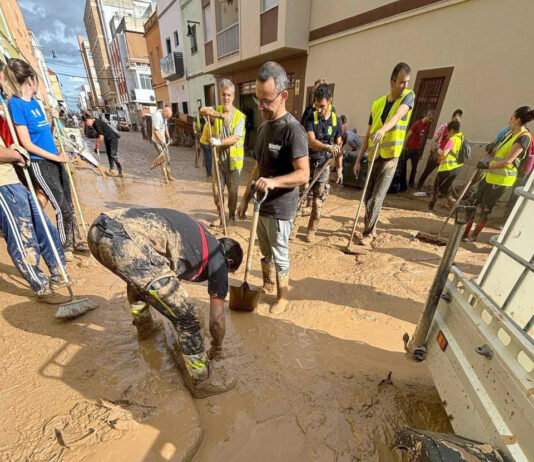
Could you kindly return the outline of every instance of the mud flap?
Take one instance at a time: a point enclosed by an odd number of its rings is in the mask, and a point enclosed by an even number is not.
[[[499,450],[486,443],[481,443],[458,436],[454,434],[448,434],[417,430],[406,427],[401,427],[396,433],[392,448],[395,449],[405,451],[409,454],[409,461],[426,462],[509,462],[509,459],[505,458]]]

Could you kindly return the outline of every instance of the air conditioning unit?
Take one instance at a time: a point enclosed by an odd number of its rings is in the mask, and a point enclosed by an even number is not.
[[[149,101],[155,101],[155,96],[151,95],[149,99],[151,100]]]

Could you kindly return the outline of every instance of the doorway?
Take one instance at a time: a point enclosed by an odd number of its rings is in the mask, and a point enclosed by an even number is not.
[[[414,122],[424,117],[428,110],[435,110],[436,116],[427,133],[427,138],[429,133],[434,133],[445,98],[452,75],[454,67],[441,68],[418,71],[414,86],[414,91],[416,96],[415,103],[411,116],[410,125]]]
[[[211,84],[209,85],[205,85],[204,88],[204,96],[205,104],[207,107],[216,106],[215,84]]]

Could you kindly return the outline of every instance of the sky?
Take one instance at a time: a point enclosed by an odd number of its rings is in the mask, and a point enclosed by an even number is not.
[[[63,94],[70,110],[77,110],[77,95],[82,84],[87,84],[87,80],[81,57],[77,40],[77,34],[87,37],[83,20],[85,0],[17,0],[22,11],[27,27],[33,31],[37,38],[40,46],[45,48],[42,51],[49,68],[56,72],[61,85]],[[69,74],[73,76],[82,76],[82,78],[66,76],[60,74]],[[52,57],[52,48],[56,54],[56,58]]]

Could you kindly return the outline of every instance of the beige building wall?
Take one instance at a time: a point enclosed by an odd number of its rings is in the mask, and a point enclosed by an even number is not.
[[[392,68],[398,61],[406,61],[413,69],[411,86],[415,81],[417,71],[445,67],[454,68],[439,119],[442,123],[448,121],[454,109],[460,106],[464,111],[462,128],[468,139],[474,142],[489,142],[497,131],[505,126],[513,110],[522,105],[533,105],[534,85],[534,62],[531,58],[531,49],[534,42],[534,29],[531,22],[534,17],[534,0],[515,0],[511,2],[499,0],[451,0],[437,3],[425,8],[310,42],[305,86],[312,85],[317,78],[325,78],[331,83],[335,83],[335,105],[338,113],[346,114],[350,125],[355,125],[361,134],[366,130],[372,101],[387,92]],[[324,1],[312,0],[312,25],[325,26],[324,17],[336,22],[347,15],[344,7],[327,8]],[[346,7],[353,3],[378,3],[369,1],[355,2],[346,1]]]

